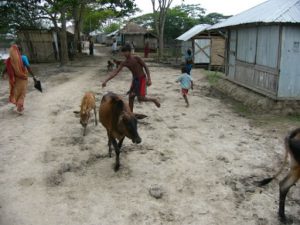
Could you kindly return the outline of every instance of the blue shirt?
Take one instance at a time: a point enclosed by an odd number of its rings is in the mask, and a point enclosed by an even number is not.
[[[25,67],[29,67],[30,66],[29,61],[26,55],[22,55],[22,57],[21,55],[22,61]]]
[[[180,82],[181,88],[185,89],[189,89],[191,88],[192,78],[191,76],[186,73],[183,74],[175,81]]]
[[[186,63],[191,64],[193,60],[193,55],[191,54],[190,56],[187,52],[185,55],[185,57]]]

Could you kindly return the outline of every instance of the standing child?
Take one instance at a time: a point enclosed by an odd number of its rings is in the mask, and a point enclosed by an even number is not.
[[[193,83],[192,78],[188,73],[187,75],[187,71],[186,67],[182,67],[181,71],[182,73],[182,74],[176,81],[176,82],[180,82],[181,87],[181,91],[184,99],[187,105],[185,106],[188,107],[189,107],[189,102],[187,96],[188,92],[190,88],[193,90]]]
[[[185,56],[186,70],[187,70],[186,73],[190,75],[191,75],[191,71],[193,64],[193,55],[191,49],[188,49]]]

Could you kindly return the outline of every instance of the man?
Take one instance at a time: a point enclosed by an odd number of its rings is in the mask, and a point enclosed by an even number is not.
[[[133,112],[134,100],[137,95],[137,97],[139,102],[152,102],[158,107],[160,107],[160,104],[158,100],[154,98],[150,98],[146,97],[146,86],[151,86],[152,83],[149,70],[144,61],[140,58],[131,54],[131,49],[130,45],[126,45],[121,49],[122,53],[125,58],[125,61],[121,62],[117,70],[116,70],[102,83],[102,87],[105,87],[108,81],[112,79],[117,75],[119,74],[123,67],[126,67],[131,71],[133,78],[130,90],[129,91],[129,105],[132,112]],[[146,71],[146,76],[145,74]]]
[[[90,55],[94,55],[94,43],[92,39],[92,37],[90,37],[89,42],[89,53]]]

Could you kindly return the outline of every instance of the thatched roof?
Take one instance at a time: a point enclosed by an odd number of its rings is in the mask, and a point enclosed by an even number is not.
[[[124,28],[119,32],[122,34],[144,34],[148,33],[147,29],[133,22],[130,22],[126,24]]]

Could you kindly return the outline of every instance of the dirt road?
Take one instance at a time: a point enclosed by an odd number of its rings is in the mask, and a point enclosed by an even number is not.
[[[283,136],[285,132],[278,127],[261,128],[253,126],[248,119],[242,117],[221,100],[210,94],[209,85],[200,70],[192,70],[196,86],[190,96],[191,108],[185,108],[179,92],[179,86],[174,82],[178,74],[178,70],[157,64],[149,64],[154,85],[148,89],[148,94],[160,98],[162,106],[159,110],[151,104],[136,104],[136,111],[149,116],[139,124],[139,133],[143,140],[142,144],[136,146],[126,139],[121,156],[121,169],[116,174],[113,169],[114,158],[108,158],[106,133],[103,127],[89,124],[86,137],[82,137],[82,129],[73,111],[79,109],[80,100],[85,91],[95,91],[98,106],[102,96],[107,90],[123,94],[127,92],[131,77],[126,69],[103,90],[100,86],[100,81],[105,77],[106,56],[90,59],[84,58],[61,70],[54,65],[40,65],[36,67],[44,85],[45,91],[42,95],[31,88],[26,99],[26,113],[22,116],[16,115],[7,103],[7,85],[1,81],[0,85],[0,130],[0,225],[7,225],[139,225],[156,225],[160,224],[184,225],[188,224],[201,225],[274,225],[279,224],[277,219],[278,189],[277,180],[264,189],[255,188],[253,182],[271,174],[279,167],[283,154]],[[293,188],[287,200],[287,216],[294,218],[294,224],[299,224],[300,205],[299,188]],[[149,194],[150,188],[155,188],[162,192],[162,197],[158,200]]]

